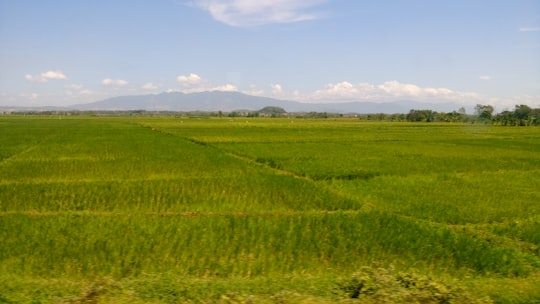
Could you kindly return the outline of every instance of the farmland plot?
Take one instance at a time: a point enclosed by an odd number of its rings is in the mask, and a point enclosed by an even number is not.
[[[536,128],[511,128],[454,124],[368,123],[350,120],[254,119],[199,119],[160,117],[85,117],[64,119],[7,117],[0,119],[0,237],[2,244],[0,259],[0,301],[87,301],[89,288],[95,290],[96,302],[181,302],[192,301],[215,302],[278,302],[287,297],[291,302],[309,301],[332,302],[345,300],[342,280],[351,280],[363,267],[382,268],[379,273],[419,273],[445,284],[455,302],[488,301],[527,303],[538,299],[540,206],[540,131]],[[62,282],[63,288],[51,288],[51,282]],[[40,295],[29,295],[29,288],[40,290]],[[466,291],[451,293],[454,285]],[[417,291],[404,288],[408,295]]]

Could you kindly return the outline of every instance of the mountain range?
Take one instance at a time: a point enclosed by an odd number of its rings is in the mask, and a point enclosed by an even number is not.
[[[389,102],[354,102],[328,103],[304,103],[249,95],[237,92],[209,91],[210,92],[187,93],[175,92],[155,94],[114,97],[90,103],[74,105],[55,109],[62,110],[101,111],[115,111],[136,110],[159,111],[221,111],[225,112],[238,111],[255,111],[268,106],[280,107],[289,112],[317,112],[340,113],[407,113],[412,109],[426,109],[443,112],[449,112],[460,109],[461,105],[454,103],[422,103],[414,101],[404,100]],[[41,110],[52,110],[56,108],[44,107]],[[26,110],[40,110],[36,108],[30,109]]]

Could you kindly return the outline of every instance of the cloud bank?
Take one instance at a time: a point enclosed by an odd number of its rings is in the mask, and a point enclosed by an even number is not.
[[[366,83],[353,84],[349,82],[345,81],[333,84],[327,84],[323,89],[317,90],[303,98],[308,101],[326,102],[337,101],[387,101],[401,99],[407,99],[431,101],[458,101],[467,98],[475,98],[479,97],[476,93],[469,93],[458,92],[445,88],[441,88],[421,87],[414,84],[402,83],[395,81],[388,81],[378,85]]]
[[[308,92],[301,92],[296,90],[290,91],[284,90],[282,85],[274,83],[269,84],[270,89],[265,91],[252,85],[244,89],[231,84],[216,85],[195,73],[191,73],[187,75],[181,75],[176,78],[181,87],[179,91],[186,93],[191,93],[209,91],[217,91],[240,92],[245,94],[270,97],[308,103],[329,103],[362,101],[373,102],[391,102],[407,100],[430,103],[454,103],[466,105],[484,104],[503,105],[508,106],[508,102],[516,102],[517,98],[503,101],[472,92],[463,92],[441,87],[423,87],[409,83],[402,83],[396,80],[388,81],[380,84],[362,83],[355,84],[347,81],[326,84],[323,88]],[[481,79],[492,79],[487,76],[481,76]]]
[[[231,0],[195,0],[194,5],[208,12],[215,20],[231,26],[240,27],[246,27],[277,23],[290,23],[316,19],[320,18],[320,14],[312,12],[309,10],[327,1],[325,0]]]

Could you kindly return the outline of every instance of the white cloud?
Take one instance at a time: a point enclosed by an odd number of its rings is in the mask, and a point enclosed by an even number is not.
[[[203,82],[202,78],[198,75],[193,73],[191,73],[187,76],[183,75],[181,75],[177,77],[177,81],[181,84],[185,86],[192,86],[201,84]]]
[[[518,30],[521,32],[538,32],[540,31],[540,27],[523,27]]]
[[[315,91],[310,99],[319,100],[340,100],[367,99],[372,97],[372,93],[374,89],[374,86],[366,83],[361,83],[357,85],[353,85],[351,82],[343,81],[335,84],[327,84],[324,89]]]
[[[398,97],[403,96],[407,96],[418,97],[422,93],[423,93],[421,88],[413,84],[403,84],[396,81],[388,81],[376,87],[383,92],[388,94],[391,96],[396,96]],[[432,89],[429,91],[433,92]]]
[[[62,72],[58,71],[48,71],[40,75],[46,79],[47,79],[66,80],[67,78]]]
[[[282,86],[279,84],[271,84],[272,92],[272,94],[277,95],[281,94],[283,91]]]
[[[209,12],[215,20],[231,26],[244,27],[276,23],[290,23],[321,18],[319,14],[309,12],[309,9],[327,1],[325,0],[229,0],[194,0],[195,5]]]
[[[218,85],[214,85],[209,81],[194,73],[190,73],[189,75],[182,75],[178,76],[176,80],[182,87],[181,92],[186,93],[191,93],[209,91],[221,91],[234,92],[238,91],[238,87],[232,84]]]
[[[235,86],[231,84],[225,84],[227,85],[223,85],[211,88],[209,91],[221,91],[230,92],[234,92],[238,91],[238,88]]]
[[[485,80],[487,81],[492,79],[492,77],[488,75],[482,75],[484,76],[479,76],[480,81],[481,80]]]
[[[119,79],[115,80],[108,78],[102,80],[102,85],[106,86],[107,87],[121,88],[127,86],[128,84],[128,82],[124,80]]]
[[[198,75],[194,73],[190,73],[189,75],[181,75],[176,78],[177,82],[181,85],[182,89],[180,91],[184,93],[190,93],[206,91],[210,91],[212,88],[210,82],[204,79]]]
[[[149,83],[145,83],[141,88],[145,90],[156,90],[160,87],[159,86],[152,83],[153,82],[147,82]]]
[[[49,81],[50,80],[67,80],[67,77],[60,71],[48,71],[46,72],[42,72],[44,73],[34,75],[28,74],[25,75],[25,79],[32,82],[40,82],[44,83]]]

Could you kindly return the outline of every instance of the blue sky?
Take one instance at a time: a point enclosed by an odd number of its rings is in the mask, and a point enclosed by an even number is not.
[[[210,90],[225,90],[305,102],[370,101],[414,100],[430,102],[457,102],[465,105],[492,104],[497,110],[510,109],[517,103],[540,107],[540,0],[534,0],[305,0],[74,0],[0,0],[0,105],[40,106],[86,103],[114,96],[157,93],[170,91],[195,92]]]

